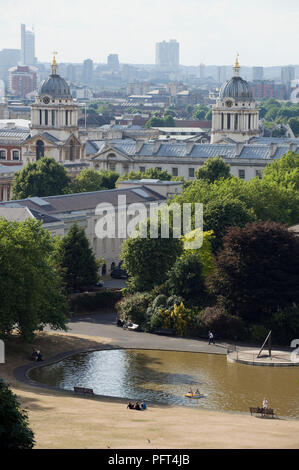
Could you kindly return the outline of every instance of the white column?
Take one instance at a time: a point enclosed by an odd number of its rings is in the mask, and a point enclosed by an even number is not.
[[[224,129],[227,129],[227,115],[228,114],[224,113],[224,127],[223,125]]]

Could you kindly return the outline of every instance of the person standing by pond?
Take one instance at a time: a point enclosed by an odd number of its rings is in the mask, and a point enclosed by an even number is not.
[[[211,343],[215,344],[213,332],[212,334],[212,331],[209,331],[208,335],[209,339],[209,346]]]

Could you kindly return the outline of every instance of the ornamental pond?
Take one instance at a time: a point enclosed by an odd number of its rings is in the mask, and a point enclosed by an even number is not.
[[[75,386],[92,388],[95,394],[137,400],[145,400],[150,403],[176,405],[225,411],[248,412],[250,406],[261,406],[264,396],[268,399],[269,405],[280,416],[299,418],[299,367],[261,367],[227,362],[226,355],[154,350],[116,349],[89,352],[77,354],[53,364],[32,369],[29,375],[32,380],[48,385],[72,391]],[[191,388],[195,391],[197,387],[201,393],[201,398],[197,399],[184,398],[184,394]]]

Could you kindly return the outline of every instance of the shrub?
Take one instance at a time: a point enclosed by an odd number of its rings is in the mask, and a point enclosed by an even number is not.
[[[100,308],[114,308],[117,302],[119,302],[122,298],[122,292],[119,290],[110,290],[106,289],[101,291],[94,293],[80,295],[72,298],[71,301],[71,310],[74,312],[91,311],[96,310]]]
[[[256,343],[262,345],[262,344],[266,338],[269,332],[269,328],[265,327],[264,325],[258,324],[254,324],[249,327],[249,339],[254,343]]]
[[[174,330],[176,334],[181,336],[194,335],[196,331],[197,322],[198,318],[198,314],[196,310],[190,309],[184,306],[183,301],[179,305],[175,304],[172,308],[166,309],[160,308],[157,313],[152,316],[150,325],[152,330],[159,327],[166,328],[170,328]]]
[[[126,297],[116,304],[116,309],[120,317],[124,321],[130,321],[139,325],[142,325],[146,323],[148,319],[147,310],[152,298],[151,294],[147,293],[137,293]]]
[[[201,319],[202,325],[208,330],[212,330],[214,334],[219,337],[224,338],[238,340],[246,338],[246,330],[244,322],[237,316],[230,315],[220,306],[216,305],[212,307],[208,307],[202,312]]]
[[[28,417],[26,412],[22,410],[16,396],[11,391],[6,383],[0,378],[0,449],[9,449],[13,450],[18,449],[31,449],[35,444],[33,431],[28,426]]]
[[[269,329],[273,330],[272,331],[273,341],[279,344],[285,344],[290,345],[292,339],[298,338],[299,328],[299,306],[293,306],[281,311],[277,311],[272,317]]]

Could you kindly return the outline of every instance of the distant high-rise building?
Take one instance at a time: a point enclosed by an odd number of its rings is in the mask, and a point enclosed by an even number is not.
[[[114,70],[118,70],[119,68],[119,63],[118,54],[109,54],[107,58],[107,64],[110,69]]]
[[[263,80],[263,67],[252,67],[252,80]]]
[[[19,63],[20,59],[20,49],[4,49],[0,51],[0,79],[4,80],[7,84],[8,82],[8,71],[12,66],[16,66]]]
[[[92,82],[93,76],[93,62],[91,59],[87,59],[83,62],[82,79],[82,80],[84,84],[89,84]]]
[[[167,70],[168,69],[172,70],[173,69],[177,69],[179,65],[179,43],[175,40],[171,40],[168,42],[164,41],[156,44],[156,66],[160,67]]]
[[[21,24],[21,65],[34,65],[36,61],[35,60],[35,36],[33,32],[31,31],[26,30],[26,26],[25,24]]]
[[[199,66],[199,78],[205,78],[205,64],[201,63]]]
[[[9,69],[9,85],[10,91],[19,97],[23,98],[29,93],[33,91],[37,88],[37,69],[34,67],[19,65]]]
[[[66,76],[67,80],[68,80],[72,82],[76,82],[77,80],[77,73],[76,66],[72,64],[70,64],[66,66]]]
[[[226,81],[226,67],[224,66],[218,66],[217,69],[217,78],[218,82],[222,83]]]
[[[295,68],[291,66],[287,66],[285,67],[281,67],[281,81],[285,84],[287,84],[294,80],[295,76]]]

